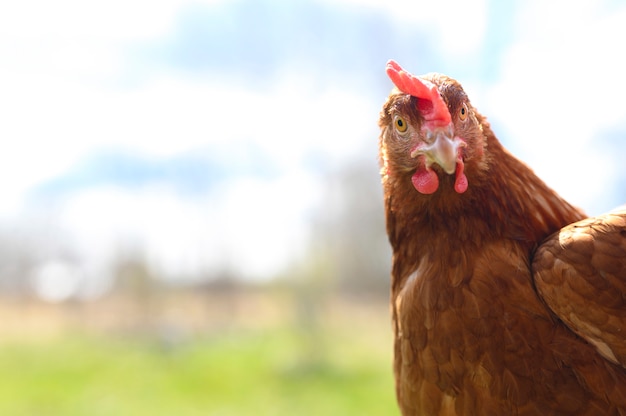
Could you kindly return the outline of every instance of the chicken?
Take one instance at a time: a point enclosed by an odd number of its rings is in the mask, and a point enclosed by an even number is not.
[[[473,107],[458,81],[437,73],[415,78],[392,60],[387,64],[387,73],[395,85],[380,114],[380,154],[387,232],[393,250],[391,301],[394,335],[394,367],[397,400],[403,415],[609,415],[626,413],[626,209],[592,219],[557,195],[524,164],[502,147],[486,119]]]

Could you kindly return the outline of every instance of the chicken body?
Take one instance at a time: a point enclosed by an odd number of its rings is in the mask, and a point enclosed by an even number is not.
[[[586,320],[584,309],[598,301],[584,299],[592,291],[570,282],[576,297],[572,307],[568,295],[561,297],[560,288],[571,276],[568,260],[561,261],[559,236],[548,237],[567,225],[585,219],[585,215],[554,193],[526,166],[501,146],[485,118],[473,108],[461,86],[452,79],[436,73],[416,79],[391,61],[387,71],[397,87],[388,98],[380,115],[380,153],[388,235],[393,251],[391,298],[395,341],[394,360],[397,399],[403,415],[597,415],[626,414],[626,344],[621,330],[626,331],[626,312],[614,317],[606,310]],[[615,214],[613,236],[612,278],[626,288],[626,265],[618,259],[626,257],[626,211]],[[587,286],[594,287],[600,269],[580,266],[588,272]],[[537,292],[533,274],[533,262],[545,278],[537,282],[547,299]],[[625,307],[623,291],[613,295],[613,307]],[[559,317],[560,313],[573,316],[574,325]],[[595,332],[596,342],[584,336]],[[598,336],[611,330],[611,337]],[[555,272],[555,262],[563,266]],[[586,262],[579,255],[575,261]],[[605,327],[597,323],[604,318]]]

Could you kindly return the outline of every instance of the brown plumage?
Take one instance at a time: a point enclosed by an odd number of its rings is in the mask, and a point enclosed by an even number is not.
[[[626,414],[626,209],[590,220],[545,185],[529,168],[509,153],[498,141],[485,118],[475,110],[458,82],[444,75],[430,74],[416,79],[391,61],[386,70],[396,85],[380,113],[380,153],[388,235],[393,251],[391,290],[392,312],[395,338],[394,367],[398,402],[403,415],[548,415],[555,414],[590,415]]]

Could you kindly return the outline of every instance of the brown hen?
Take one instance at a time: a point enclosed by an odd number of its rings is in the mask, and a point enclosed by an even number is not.
[[[403,415],[626,415],[626,209],[591,219],[561,198],[499,143],[485,118],[473,107],[459,82],[440,74],[413,77],[393,61],[388,62],[387,73],[396,86],[385,103],[380,116],[380,154],[388,236],[393,249],[391,296],[395,339],[394,360],[397,399]]]

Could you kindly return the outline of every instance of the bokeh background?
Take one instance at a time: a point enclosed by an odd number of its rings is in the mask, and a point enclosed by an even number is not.
[[[461,81],[478,111],[488,116],[499,139],[564,197],[590,214],[598,214],[626,202],[626,94],[624,48],[626,37],[626,4],[617,0],[586,2],[557,1],[247,0],[133,0],[98,2],[33,0],[0,4],[0,370],[0,413],[17,415],[260,414],[395,414],[387,294],[390,252],[385,235],[377,156],[378,112],[392,86],[383,69],[391,57],[413,73],[443,72]]]

